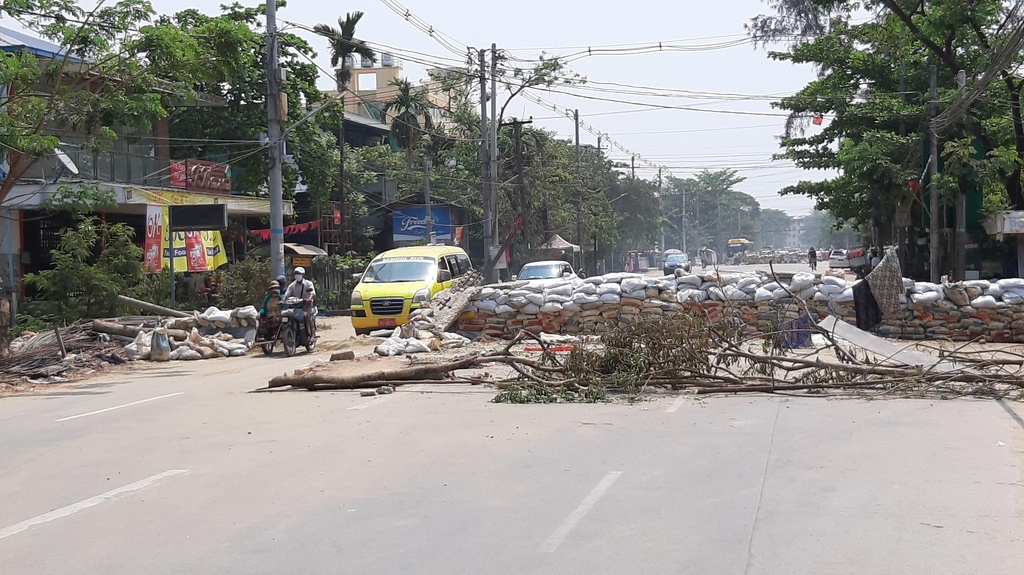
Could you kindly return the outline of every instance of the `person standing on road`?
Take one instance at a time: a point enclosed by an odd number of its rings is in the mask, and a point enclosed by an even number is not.
[[[817,252],[813,246],[808,250],[808,259],[810,268],[812,271],[816,271],[817,261]]]

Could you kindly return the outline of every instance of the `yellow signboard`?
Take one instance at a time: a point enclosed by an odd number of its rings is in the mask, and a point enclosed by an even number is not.
[[[173,240],[174,268],[176,272],[192,272],[211,271],[227,263],[227,259],[220,231],[189,232],[175,232]],[[171,257],[170,240],[168,232],[168,210],[166,206],[148,205],[147,210],[144,267],[147,272],[154,273],[170,266],[169,257]]]

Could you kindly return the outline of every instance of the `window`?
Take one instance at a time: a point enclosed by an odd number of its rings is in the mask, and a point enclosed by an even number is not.
[[[463,275],[458,264],[458,262],[455,256],[446,256],[444,258],[447,262],[447,266],[450,270],[453,278],[459,277]]]
[[[457,255],[456,257],[458,264],[460,275],[464,275],[469,272],[472,266],[470,261],[468,257],[464,255]]]
[[[360,91],[373,91],[378,89],[377,84],[377,75],[376,72],[357,74],[357,89]]]

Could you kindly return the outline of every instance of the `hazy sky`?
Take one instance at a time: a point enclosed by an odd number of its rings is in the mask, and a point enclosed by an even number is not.
[[[764,51],[738,41],[736,46],[712,50],[664,51],[644,54],[588,56],[570,63],[572,70],[594,82],[583,89],[560,90],[539,96],[563,108],[579,108],[581,120],[656,164],[666,166],[676,177],[685,177],[703,169],[736,168],[747,180],[737,187],[757,198],[763,207],[783,209],[793,215],[808,214],[813,202],[806,197],[778,196],[776,191],[801,179],[821,179],[823,175],[797,169],[787,162],[773,161],[785,116],[770,106],[768,97],[790,94],[815,77],[812,68],[770,61]],[[758,0],[634,0],[626,3],[603,0],[520,0],[504,4],[464,0],[400,0],[412,13],[446,35],[463,53],[466,46],[489,48],[492,41],[518,58],[535,58],[542,50],[550,55],[568,55],[588,46],[669,44],[691,46],[726,43],[745,39],[743,24],[768,8]],[[358,38],[424,54],[422,60],[441,63],[462,59],[395,13],[381,0],[359,0],[347,3],[289,0],[288,6],[278,11],[279,20],[311,25],[322,22],[336,25],[337,17],[347,11],[362,10],[365,14],[357,29]],[[569,137],[573,132],[572,122],[521,97],[510,105],[506,115],[534,117],[535,123]],[[152,0],[157,12],[166,13],[194,7],[213,14],[225,0]],[[606,92],[624,88],[595,82],[625,84],[645,92],[688,91],[705,93],[695,97],[664,97]],[[308,38],[318,50],[321,65],[328,67],[326,43],[312,34],[295,31]],[[425,66],[405,59],[404,71],[411,80],[423,79]],[[595,98],[695,108],[702,111],[653,108],[599,100]],[[649,179],[658,171],[638,163],[638,174]],[[595,144],[596,137],[581,130],[581,142]],[[628,162],[628,155],[613,149],[610,156]],[[333,87],[333,82],[324,77],[323,87]],[[727,97],[715,97],[706,93],[726,93]],[[568,95],[569,90],[588,98]]]

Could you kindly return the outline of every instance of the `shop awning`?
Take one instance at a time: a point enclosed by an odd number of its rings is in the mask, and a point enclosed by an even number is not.
[[[580,246],[571,243],[563,239],[561,236],[556,234],[538,248],[538,249],[543,251],[578,252],[580,251]]]

